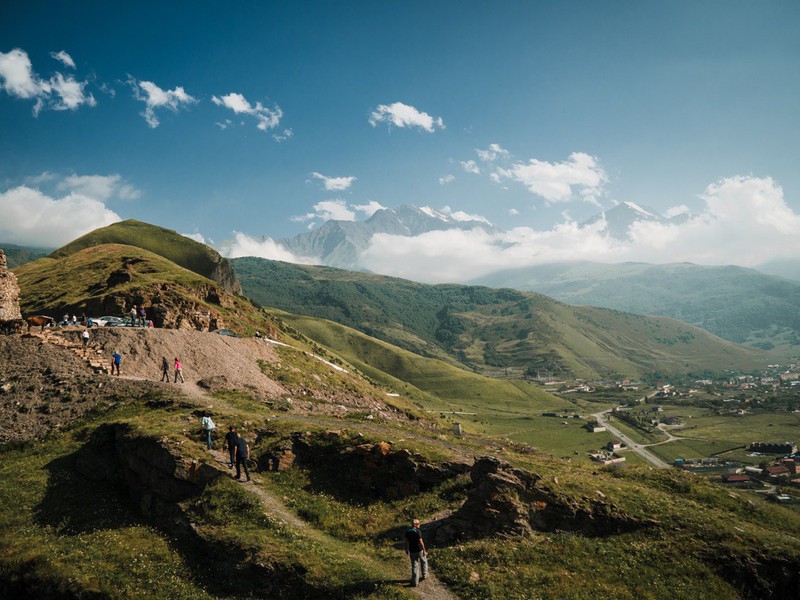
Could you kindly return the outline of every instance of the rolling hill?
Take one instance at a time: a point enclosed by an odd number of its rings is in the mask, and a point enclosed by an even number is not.
[[[246,294],[258,302],[294,313],[316,316],[336,321],[421,355],[438,358],[491,375],[562,374],[580,377],[617,376],[639,376],[651,372],[680,373],[754,368],[766,360],[762,354],[721,340],[701,329],[671,319],[647,317],[603,309],[569,306],[539,294],[477,286],[427,285],[399,279],[329,268],[290,264],[254,258],[241,258],[232,261]]]
[[[105,244],[123,244],[147,250],[191,271],[217,282],[230,292],[241,293],[241,289],[228,261],[210,247],[165,228],[134,220],[126,220],[93,231],[54,251],[49,257],[56,259],[62,258],[90,247]]]
[[[800,283],[764,274],[758,271],[737,266],[709,267],[685,263],[662,265],[640,263],[606,264],[577,262],[536,266],[498,272],[475,280],[476,284],[539,292],[572,304],[596,306],[640,314],[667,316],[698,326],[726,340],[765,350],[775,349],[789,356],[800,353]]]
[[[148,250],[128,245],[114,244],[97,244],[67,252],[57,251],[50,255],[15,269],[21,291],[20,302],[23,315],[48,314],[58,319],[65,313],[98,317],[102,315],[125,316],[132,305],[147,305],[150,316],[158,326],[194,329],[213,329],[229,326],[245,331],[265,327],[263,314],[248,301],[227,291],[221,285]]]
[[[34,261],[47,255],[52,252],[52,249],[22,246],[0,242],[0,247],[6,255],[8,267],[12,269],[26,263]]]

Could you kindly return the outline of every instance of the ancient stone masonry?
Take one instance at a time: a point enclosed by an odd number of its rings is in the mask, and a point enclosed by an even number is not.
[[[16,324],[21,320],[21,316],[19,302],[20,291],[15,274],[8,270],[6,256],[0,248],[0,329],[5,330],[8,324]]]

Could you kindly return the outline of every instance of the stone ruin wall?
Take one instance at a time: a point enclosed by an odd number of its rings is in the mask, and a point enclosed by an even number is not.
[[[7,266],[7,259],[2,249],[0,249],[0,323],[17,320],[21,319],[20,307],[19,302],[20,292],[17,280],[16,275],[10,271]]]

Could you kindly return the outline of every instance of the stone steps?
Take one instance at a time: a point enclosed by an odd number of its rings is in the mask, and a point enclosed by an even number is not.
[[[88,366],[97,374],[104,374],[109,375],[111,372],[111,360],[100,356],[103,351],[94,343],[89,344],[86,352],[84,352],[83,345],[78,343],[71,342],[57,333],[47,331],[43,333],[32,333],[31,335],[40,339],[44,342],[54,346],[60,347],[70,351],[77,356],[85,361]]]

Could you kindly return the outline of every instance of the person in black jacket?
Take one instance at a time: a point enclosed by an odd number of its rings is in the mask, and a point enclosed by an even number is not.
[[[237,441],[239,438],[234,426],[229,427],[229,432],[225,436],[225,440],[229,452],[230,460],[229,468],[233,468],[235,463],[236,449]]]
[[[250,477],[247,465],[247,461],[249,457],[249,446],[243,437],[238,437],[236,442],[235,451],[236,478],[237,480],[241,478],[241,468],[243,466],[247,480],[250,481]]]

